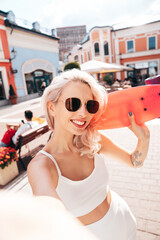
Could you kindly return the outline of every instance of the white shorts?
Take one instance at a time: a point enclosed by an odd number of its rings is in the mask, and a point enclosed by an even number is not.
[[[116,193],[112,191],[111,192],[111,204],[109,209],[105,216],[97,222],[84,226],[88,229],[96,236],[97,236],[99,240],[135,240],[136,238],[136,220],[128,206],[126,202]]]

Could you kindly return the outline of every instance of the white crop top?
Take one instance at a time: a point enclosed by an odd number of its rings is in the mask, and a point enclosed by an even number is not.
[[[43,150],[42,150],[38,152],[41,153],[49,157],[54,163],[57,169],[58,175],[59,175],[58,184],[56,190],[57,193],[64,204],[67,210],[69,211],[76,217],[82,216],[90,212],[96,208],[97,206],[103,202],[107,195],[108,189],[108,173],[104,160],[103,156],[100,154],[95,154],[94,161],[94,169],[90,175],[86,178],[84,180],[74,181],[67,178],[61,175],[61,172],[56,161],[55,160],[51,155]]]

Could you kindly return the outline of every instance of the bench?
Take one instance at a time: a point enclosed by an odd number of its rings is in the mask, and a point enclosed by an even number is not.
[[[23,146],[30,142],[38,137],[39,137],[45,133],[46,133],[50,130],[48,125],[45,121],[45,123],[41,124],[37,127],[33,129],[29,130],[21,135],[19,136],[18,141],[15,147],[16,150],[18,150],[18,153],[19,157],[18,158],[21,163],[24,170],[28,169],[27,168],[24,163],[21,156],[21,150],[22,146]]]

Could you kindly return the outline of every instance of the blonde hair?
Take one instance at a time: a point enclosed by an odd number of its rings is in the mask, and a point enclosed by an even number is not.
[[[98,121],[100,118],[106,106],[107,102],[107,94],[105,88],[98,83],[91,75],[85,72],[81,71],[77,69],[74,69],[63,72],[61,75],[55,77],[52,81],[50,85],[45,89],[42,99],[42,104],[48,124],[53,131],[54,129],[54,119],[52,115],[51,117],[49,110],[47,106],[47,103],[51,101],[53,102],[57,102],[65,86],[70,82],[76,82],[78,81],[87,84],[91,89],[94,99],[98,101],[99,103],[99,108],[98,112],[94,115],[90,123],[83,133],[83,134],[79,136],[75,135],[73,140],[73,144],[77,147],[77,149],[80,153],[81,156],[86,154],[90,157],[93,157],[94,154],[98,152],[101,147],[99,143],[100,139],[100,135],[98,131],[97,132],[98,125]]]

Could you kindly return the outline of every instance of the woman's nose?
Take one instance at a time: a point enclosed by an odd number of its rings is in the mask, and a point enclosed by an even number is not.
[[[87,110],[85,104],[82,104],[78,111],[78,113],[82,116],[86,116],[87,114]]]

